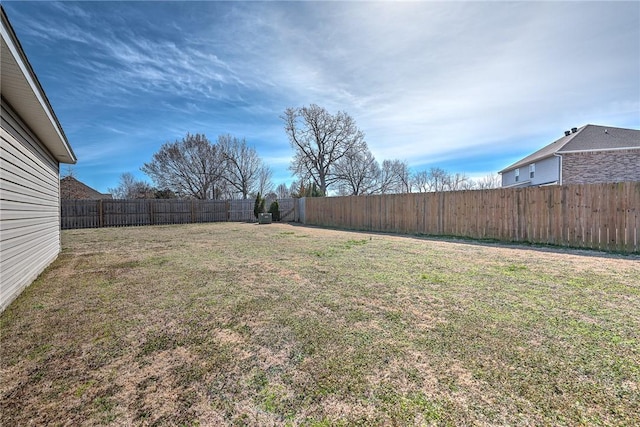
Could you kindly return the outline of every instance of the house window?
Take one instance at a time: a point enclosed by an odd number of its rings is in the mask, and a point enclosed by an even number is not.
[[[535,174],[535,163],[534,163],[530,165],[529,166],[529,178],[532,179],[534,178]]]
[[[519,180],[519,168],[515,169],[515,181],[518,182]]]

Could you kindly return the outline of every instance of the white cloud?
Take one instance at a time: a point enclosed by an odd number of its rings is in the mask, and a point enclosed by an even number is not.
[[[50,8],[60,16],[58,25],[50,25],[46,15],[22,15],[19,35],[52,49],[66,47],[57,58],[56,73],[51,77],[68,95],[66,107],[75,114],[71,127],[82,141],[92,122],[103,119],[104,139],[123,146],[141,144],[146,150],[190,132],[206,132],[211,140],[221,133],[233,133],[259,145],[256,149],[276,167],[286,169],[289,146],[279,118],[285,108],[316,103],[333,112],[344,110],[355,118],[376,157],[408,159],[414,166],[466,157],[472,153],[514,156],[516,145],[524,154],[557,138],[565,128],[591,123],[640,128],[640,2],[569,2],[291,2],[184,2],[124,2],[114,9],[108,3],[56,3]],[[93,145],[88,150],[74,145],[75,150],[91,159],[111,153]],[[117,110],[120,116],[101,116],[100,111]],[[122,140],[111,139],[115,132]]]

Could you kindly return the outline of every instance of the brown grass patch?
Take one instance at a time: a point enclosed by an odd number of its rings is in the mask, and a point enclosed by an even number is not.
[[[579,251],[484,244],[319,229],[281,224],[264,226],[232,223],[63,231],[63,253],[0,317],[0,409],[3,424],[14,425],[392,425],[640,425],[640,258]]]

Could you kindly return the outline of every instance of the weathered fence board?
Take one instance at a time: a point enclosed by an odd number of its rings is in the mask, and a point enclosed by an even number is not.
[[[557,186],[450,192],[316,198],[278,200],[282,221],[298,221],[301,217],[306,224],[363,230],[432,235],[440,235],[548,244],[635,253],[640,252],[640,182],[627,183]],[[61,200],[61,220],[63,229],[233,221],[254,221],[253,200],[151,200]]]
[[[508,241],[537,243],[635,253],[640,252],[640,182],[625,183],[555,186],[448,192],[318,198],[305,198],[305,224],[363,230],[453,236]]]
[[[254,200],[233,200],[229,201],[209,200],[152,199],[130,200],[74,200],[62,199],[61,204],[61,229],[87,228],[176,224],[210,222],[241,221],[250,222],[256,220],[253,212]],[[295,199],[283,199],[278,201],[280,206],[281,221],[292,221],[297,219]]]

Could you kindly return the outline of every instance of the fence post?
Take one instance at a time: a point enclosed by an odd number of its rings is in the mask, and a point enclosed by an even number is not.
[[[394,230],[410,233],[416,232],[437,235],[457,235],[504,240],[524,241],[562,246],[582,246],[596,249],[638,253],[640,233],[640,183],[596,184],[577,186],[553,186],[524,189],[505,189],[485,190],[479,193],[465,191],[456,193],[434,192],[419,197],[412,195],[384,195],[366,196],[362,199],[336,198],[310,199],[310,214],[306,216],[306,198],[292,199],[294,220],[309,224],[359,228],[375,231]],[[187,223],[188,213],[192,223],[198,221],[246,221],[252,219],[253,202],[249,200],[210,201],[216,213],[214,219],[200,200],[150,200],[146,203],[120,200],[61,200],[61,225],[63,229],[136,225],[144,224],[144,207],[148,205],[149,224]],[[156,214],[163,216],[155,219]]]
[[[438,196],[438,211],[437,215],[438,221],[438,235],[443,235],[444,233],[445,222],[444,218],[445,210],[444,192],[443,191],[439,191],[437,192]]]
[[[103,208],[103,200],[99,198],[98,203],[99,221],[99,226],[101,229],[104,225],[104,220],[103,215],[104,217]]]
[[[302,197],[298,199],[298,206],[299,212],[298,210],[299,219],[300,223],[305,224],[306,222],[306,197]]]

